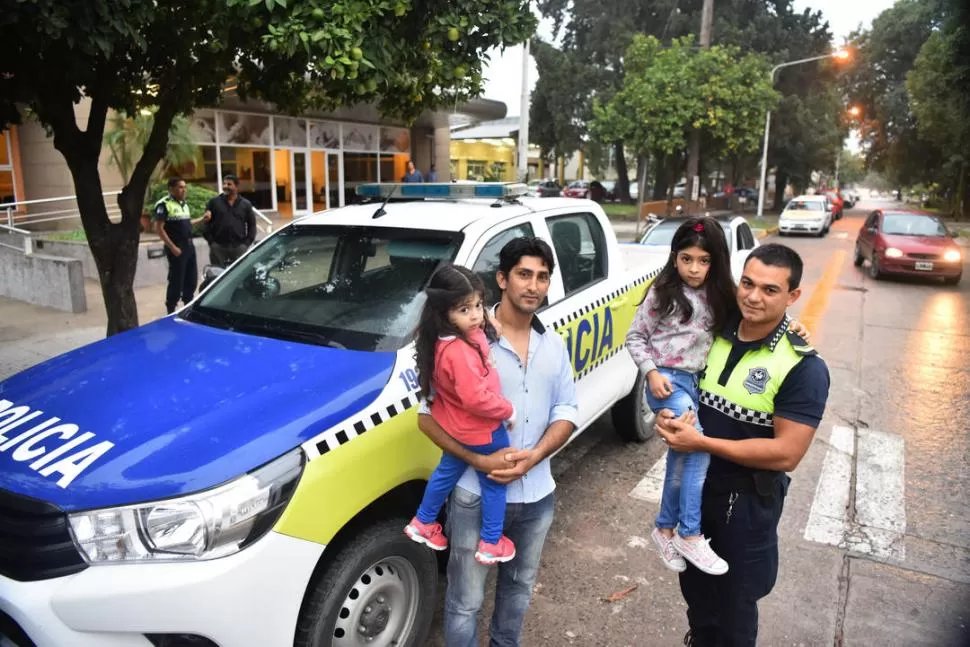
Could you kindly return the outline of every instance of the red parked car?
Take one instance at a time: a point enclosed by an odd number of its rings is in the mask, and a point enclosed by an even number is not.
[[[590,193],[590,182],[583,180],[574,180],[576,181],[570,182],[562,194],[564,197],[577,198],[588,198]]]
[[[854,266],[861,267],[865,261],[869,261],[869,275],[875,280],[891,274],[902,275],[937,277],[954,286],[961,280],[963,268],[963,252],[952,240],[954,235],[949,232],[941,219],[933,214],[896,210],[876,210],[869,215],[859,232],[855,248]]]

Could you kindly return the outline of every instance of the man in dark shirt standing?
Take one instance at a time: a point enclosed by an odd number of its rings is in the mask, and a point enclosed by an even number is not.
[[[665,410],[658,415],[657,432],[673,450],[681,452],[703,451],[712,454],[702,498],[701,528],[711,547],[730,565],[727,574],[711,576],[690,565],[680,575],[680,586],[687,605],[690,630],[684,644],[696,647],[754,647],[758,630],[758,600],[768,595],[776,581],[779,561],[777,529],[790,479],[786,472],[794,470],[806,453],[824,413],[830,385],[828,367],[811,346],[789,329],[787,310],[799,297],[803,261],[792,248],[770,243],[754,249],[746,261],[736,296],[740,312],[715,339],[700,384],[700,419],[706,436],[682,419],[675,419]]]
[[[402,179],[402,183],[420,183],[425,182],[421,171],[417,170],[413,161],[410,160],[407,162],[406,173]]]
[[[207,205],[206,216],[210,216],[206,225],[204,234],[210,246],[210,264],[221,267],[227,267],[246,252],[255,240],[256,232],[255,212],[252,204],[238,193],[238,178],[234,175],[228,174],[224,176],[223,193],[211,199]]]
[[[192,238],[192,227],[206,218],[191,219],[189,208],[185,201],[186,183],[179,177],[172,177],[167,181],[169,194],[155,203],[153,215],[156,225],[156,232],[165,245],[165,252],[169,265],[166,307],[169,314],[173,313],[181,297],[183,304],[188,304],[193,298],[197,283],[198,275],[196,253]]]

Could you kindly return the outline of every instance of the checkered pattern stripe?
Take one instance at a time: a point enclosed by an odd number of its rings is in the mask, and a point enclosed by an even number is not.
[[[316,447],[321,456],[332,450],[367,432],[371,429],[416,406],[420,401],[420,392],[415,392],[398,401],[382,404],[368,410],[355,420],[342,427],[331,429],[316,441]]]
[[[657,269],[648,273],[592,302],[573,312],[559,319],[553,323],[553,329],[557,331],[576,320],[605,305],[634,288],[642,285],[659,274],[661,269]]]
[[[613,348],[607,353],[602,356],[595,361],[587,365],[581,372],[576,375],[575,380],[579,380],[587,376],[598,367],[626,348],[622,343]]]
[[[700,393],[700,404],[709,406],[722,413],[740,421],[761,426],[765,426],[769,427],[773,426],[773,415],[769,413],[757,411],[743,407],[732,402],[721,396],[702,390]]]

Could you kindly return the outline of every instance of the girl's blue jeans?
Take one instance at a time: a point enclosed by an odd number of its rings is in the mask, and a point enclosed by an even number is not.
[[[680,535],[687,537],[701,534],[701,501],[703,488],[711,455],[701,452],[681,453],[668,449],[666,472],[660,510],[655,523],[659,529],[677,529]],[[699,410],[699,377],[695,374],[676,369],[658,368],[659,372],[670,380],[673,392],[664,399],[656,399],[647,387],[645,397],[650,409],[656,413],[663,409],[669,409],[677,417],[688,411],[693,411],[696,415]],[[702,432],[699,420],[694,426]]]

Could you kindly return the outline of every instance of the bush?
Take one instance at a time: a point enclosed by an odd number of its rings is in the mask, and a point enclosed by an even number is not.
[[[186,202],[189,208],[191,217],[195,219],[203,215],[210,199],[220,194],[201,185],[187,184],[186,197]],[[146,200],[145,209],[152,215],[155,203],[168,194],[167,180],[154,184],[150,189]],[[193,227],[193,236],[201,237],[204,223],[199,223]]]

